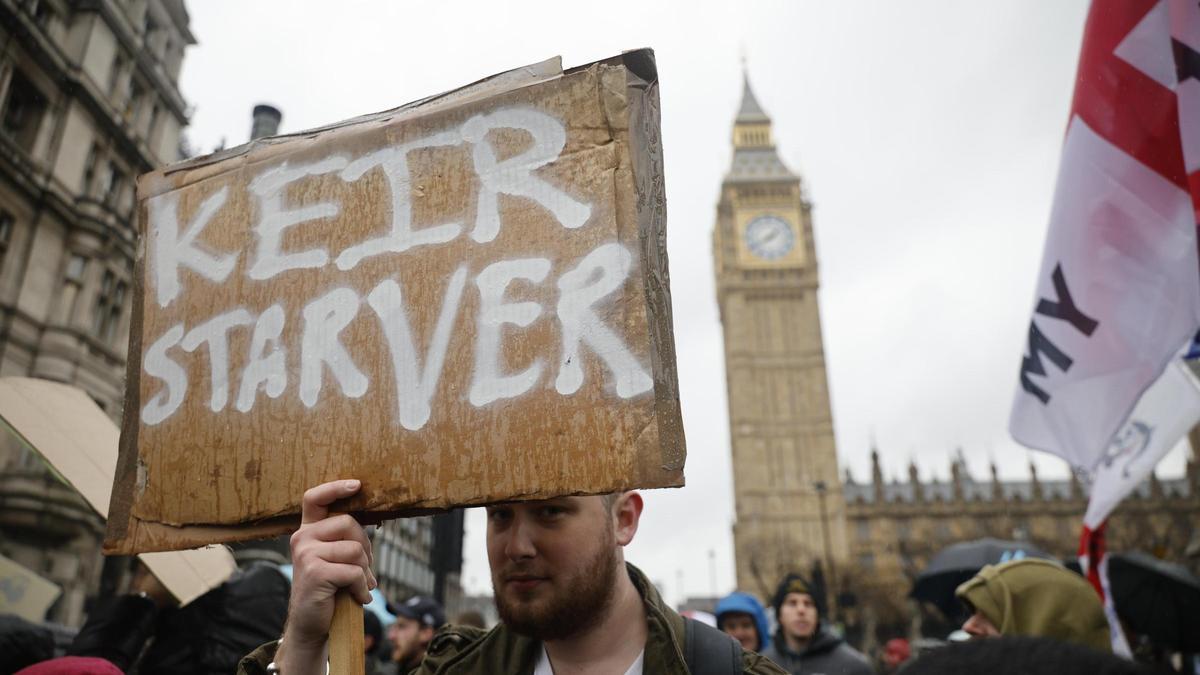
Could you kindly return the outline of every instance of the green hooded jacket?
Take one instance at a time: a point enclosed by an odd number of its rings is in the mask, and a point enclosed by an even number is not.
[[[1004,635],[1019,635],[1048,637],[1083,645],[1111,653],[1109,626],[1099,596],[1084,578],[1052,561],[1037,559],[1023,559],[985,567],[974,577],[957,588],[956,595],[971,608],[980,612]]]
[[[531,675],[541,652],[540,641],[517,634],[500,624],[488,631],[470,627],[450,625],[442,628],[431,642],[424,660],[413,675]],[[628,573],[644,602],[648,631],[642,671],[647,674],[688,675],[683,649],[684,619],[663,602],[657,591],[640,570],[627,563]],[[238,675],[266,675],[266,666],[273,658],[277,643],[272,642],[262,646],[243,659],[239,666]],[[753,652],[743,652],[743,673],[758,675],[788,675],[767,659]]]

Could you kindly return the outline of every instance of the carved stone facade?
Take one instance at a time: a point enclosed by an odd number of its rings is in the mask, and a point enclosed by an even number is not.
[[[713,239],[718,299],[724,334],[736,517],[733,530],[738,587],[766,595],[784,572],[819,561],[834,565],[848,556],[844,502],[837,464],[817,295],[819,282],[811,213],[800,179],[781,162],[773,142],[771,121],[756,100],[747,80],[733,131],[733,163],[722,184]]]
[[[846,475],[847,522],[852,556],[842,590],[856,593],[859,607],[870,611],[846,617],[850,620],[892,627],[893,632],[908,624],[912,611],[905,600],[915,578],[933,555],[950,544],[986,537],[1026,541],[1064,560],[1075,558],[1088,497],[1077,480],[1042,481],[1031,464],[1029,480],[1001,481],[993,464],[990,478],[978,481],[971,475],[961,454],[951,461],[949,481],[921,480],[916,466],[910,464],[906,481],[884,480],[877,451],[872,451],[873,470],[870,482],[860,483]],[[1161,480],[1153,476],[1122,502],[1108,521],[1107,544],[1109,551],[1142,550],[1188,566],[1200,573],[1200,465],[1193,457],[1184,477]]]
[[[0,376],[30,376],[75,384],[87,392],[116,421],[121,416],[135,246],[134,179],[143,172],[179,157],[180,135],[189,115],[178,82],[185,47],[195,43],[182,0],[0,0]],[[105,562],[99,552],[104,524],[71,488],[47,471],[37,456],[7,432],[0,434],[0,553],[60,586],[63,593],[46,619],[77,626],[85,614],[85,600],[105,586],[120,584],[129,561]]]

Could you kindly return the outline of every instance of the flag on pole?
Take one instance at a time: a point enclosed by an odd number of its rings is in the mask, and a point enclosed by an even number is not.
[[[1091,473],[1104,461],[1109,443],[1141,396],[1200,325],[1200,269],[1197,262],[1197,205],[1200,201],[1200,71],[1196,55],[1200,45],[1200,8],[1194,0],[1130,0],[1094,3],[1088,16],[1034,307],[1010,423],[1011,434],[1019,443],[1061,456],[1073,466]]]
[[[1090,499],[1083,523],[1087,528],[1098,529],[1118,504],[1149,476],[1158,463],[1200,419],[1200,388],[1188,365],[1181,359],[1175,359],[1156,382],[1144,393],[1126,422],[1113,437],[1102,460],[1091,476]]]
[[[1105,532],[1106,522],[1102,522],[1093,529],[1085,525],[1082,532],[1078,554],[1078,560],[1085,576],[1101,597],[1103,607],[1110,630],[1110,640],[1114,654],[1132,659],[1132,652],[1126,639],[1111,596],[1108,575],[1108,559],[1106,547]]]
[[[1110,626],[1113,651],[1128,657],[1131,653],[1120,626],[1110,592],[1108,577],[1108,559],[1104,534],[1107,519],[1117,504],[1132,492],[1153,470],[1155,466],[1178,442],[1200,418],[1200,388],[1190,368],[1183,359],[1175,359],[1156,382],[1143,394],[1129,418],[1111,441],[1105,456],[1092,475],[1090,499],[1085,517],[1078,555],[1081,568],[1101,597]],[[1194,343],[1185,349],[1190,355]]]
[[[1200,220],[1200,4],[1193,0],[1130,0],[1094,3],[1089,11],[1034,307],[1009,428],[1017,442],[1061,456],[1093,482],[1079,550],[1080,563],[1105,603],[1115,653],[1130,655],[1108,589],[1104,530],[1107,517],[1200,416],[1200,399],[1194,381],[1175,356],[1200,328],[1200,269],[1197,258],[1197,224]]]

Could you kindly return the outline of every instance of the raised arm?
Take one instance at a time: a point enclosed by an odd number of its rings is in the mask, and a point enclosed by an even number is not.
[[[370,591],[378,584],[370,569],[372,559],[371,544],[362,526],[349,514],[329,515],[329,504],[357,493],[361,485],[359,480],[339,480],[308,489],[303,498],[301,527],[291,538],[293,578],[287,621],[282,642],[274,660],[283,675],[322,675],[326,672],[327,642],[333,615],[336,592],[347,589],[362,605],[371,602]]]

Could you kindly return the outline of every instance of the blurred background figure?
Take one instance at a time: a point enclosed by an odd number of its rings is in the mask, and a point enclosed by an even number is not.
[[[778,629],[770,645],[764,650],[763,654],[793,675],[836,673],[843,675],[869,675],[874,672],[866,657],[852,647],[823,624],[824,598],[809,581],[797,574],[789,574],[780,582],[773,600]]]
[[[1125,659],[1080,645],[1053,639],[1022,636],[1007,636],[986,640],[974,640],[931,650],[905,665],[900,671],[904,675],[956,675],[967,673],[974,675],[1007,675],[1011,673],[1027,675],[1148,675],[1157,671],[1146,669]]]
[[[959,587],[956,594],[968,607],[971,615],[961,628],[975,638],[1020,635],[1047,637],[1083,645],[1100,651],[1112,652],[1109,628],[1099,597],[1083,577],[1052,561],[1029,558],[983,568],[976,576]]]
[[[469,610],[459,614],[452,623],[458,625],[469,626],[486,630],[488,627],[484,618],[480,612],[473,610]]]
[[[425,656],[426,650],[435,633],[445,622],[445,614],[441,604],[433,598],[417,595],[400,604],[389,604],[387,608],[389,612],[396,616],[396,621],[388,628],[388,638],[392,645],[392,659],[397,665],[398,673],[406,673],[417,667]]]
[[[894,638],[887,641],[882,652],[881,659],[884,673],[895,673],[911,656],[911,649],[908,640],[903,638]]]
[[[378,658],[383,638],[383,624],[375,613],[364,609],[364,643],[365,675],[376,675],[379,671],[381,665]]]
[[[711,613],[701,610],[686,610],[680,612],[680,615],[693,620],[715,628],[717,627],[717,622],[715,616]]]
[[[234,672],[241,657],[249,650],[280,635],[286,615],[290,583],[279,567],[268,563],[257,563],[235,573],[229,580],[181,608],[148,570],[140,568],[131,593],[110,599],[91,611],[86,622],[67,651],[67,655],[103,658],[125,672],[213,675]]]
[[[715,610],[717,627],[731,636],[739,642],[744,650],[752,651],[761,653],[766,646],[770,634],[765,610],[755,597],[744,592],[736,591],[718,601]]]
[[[25,667],[54,657],[54,642],[52,634],[48,629],[11,614],[0,614],[0,673],[13,673]]]

